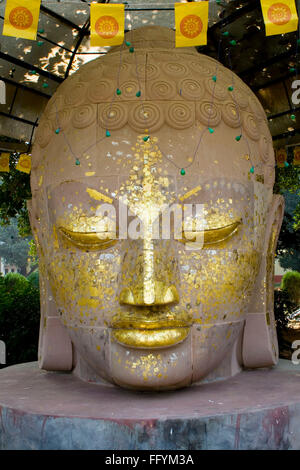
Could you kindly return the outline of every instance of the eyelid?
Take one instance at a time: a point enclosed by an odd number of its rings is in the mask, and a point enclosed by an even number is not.
[[[211,245],[222,242],[231,237],[237,231],[239,226],[243,222],[239,219],[231,224],[225,226],[212,229],[205,230],[202,232],[204,237],[203,240],[204,246]],[[182,239],[183,243],[187,241],[190,242],[194,241],[190,237]],[[196,232],[186,232],[184,233],[188,233],[191,235]]]
[[[77,232],[69,230],[63,227],[59,227],[58,229],[62,236],[71,243],[78,248],[85,249],[93,250],[97,250],[101,248],[106,248],[112,245],[116,242],[116,234],[114,231],[92,232]]]

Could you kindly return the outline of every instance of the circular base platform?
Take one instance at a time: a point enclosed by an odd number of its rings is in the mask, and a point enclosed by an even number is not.
[[[228,380],[188,388],[178,391],[157,393],[133,392],[115,387],[90,384],[81,381],[69,373],[46,372],[39,369],[35,362],[9,367],[0,371],[0,449],[90,449],[131,450],[136,449],[175,450],[224,449],[300,449],[300,367],[282,359],[278,366],[271,370],[257,370],[245,371]]]

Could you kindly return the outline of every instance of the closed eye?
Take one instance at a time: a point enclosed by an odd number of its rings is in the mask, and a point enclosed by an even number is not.
[[[193,231],[186,231],[188,230],[183,231],[183,238],[181,241],[185,243],[188,242],[194,242],[200,234],[203,238],[201,238],[203,241],[203,247],[217,244],[222,242],[232,237],[237,231],[241,223],[241,219],[228,225],[222,227],[205,230],[201,232]]]
[[[69,230],[63,227],[57,228],[64,239],[70,242],[76,247],[82,249],[94,251],[101,249],[107,248],[113,245],[116,241],[116,235],[115,231],[91,232],[77,232]]]

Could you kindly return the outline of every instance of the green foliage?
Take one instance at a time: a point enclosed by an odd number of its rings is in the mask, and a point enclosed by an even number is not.
[[[282,329],[287,327],[288,321],[288,317],[296,308],[296,304],[290,300],[288,293],[286,291],[282,290],[275,289],[274,294],[274,311],[275,319],[277,324],[277,328]]]
[[[300,272],[294,271],[290,271],[285,274],[282,279],[281,287],[283,291],[287,292],[288,295],[290,300],[295,303],[298,304],[300,303]]]
[[[290,164],[290,166],[286,168],[282,168],[276,167],[276,177],[274,191],[276,193],[283,194],[285,201],[285,211],[282,225],[278,241],[276,253],[281,267],[285,269],[290,269],[300,271],[300,167]],[[289,149],[288,159],[291,164],[292,162],[292,148]]]
[[[300,201],[300,197],[295,194],[284,192],[285,204],[285,211],[282,225],[278,241],[276,253],[280,264],[284,269],[291,269],[296,271],[300,271],[300,230],[294,230],[294,224],[295,220],[294,215],[295,210]]]
[[[6,358],[7,366],[22,362],[37,361],[40,307],[39,300],[39,290],[32,285],[27,279],[18,274],[10,274],[4,277],[0,276],[0,340],[5,341],[7,357]]]
[[[30,274],[27,278],[27,279],[32,285],[38,289],[39,287],[39,274],[38,270],[36,270]]]
[[[24,292],[28,286],[28,281],[25,276],[22,275],[18,273],[8,273],[4,278],[4,285],[7,291],[7,292],[11,292],[15,290],[19,292]]]
[[[13,218],[18,217],[20,233],[23,236],[28,236],[31,232],[28,215],[27,206],[27,200],[31,199],[30,176],[27,174],[14,169],[18,159],[18,154],[13,153],[10,157],[10,173],[1,173],[0,196],[0,222],[2,225],[6,225],[10,223],[10,219]]]

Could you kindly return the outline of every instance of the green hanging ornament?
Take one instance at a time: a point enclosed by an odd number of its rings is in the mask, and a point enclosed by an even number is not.
[[[229,86],[228,89],[229,91],[233,91],[234,87],[233,89],[233,86]]]
[[[250,173],[253,174],[254,172],[254,167],[253,165],[250,169]]]
[[[217,81],[217,77],[214,75],[212,78],[212,79],[215,83]]]
[[[131,47],[131,43],[129,41],[125,41],[125,45],[129,47],[130,45]]]
[[[186,173],[185,169],[183,167],[180,172],[183,177]]]
[[[230,43],[233,47],[234,46],[237,44],[235,40],[231,40]]]
[[[134,47],[130,47],[129,50],[130,53],[133,53],[134,51]]]
[[[292,121],[296,121],[296,115],[294,114],[293,113],[290,117]]]
[[[106,130],[106,137],[110,137],[111,135],[109,131],[110,130]]]
[[[122,92],[121,91],[119,88],[117,88],[116,93],[117,95],[121,95]]]
[[[148,141],[150,136],[147,136],[143,137],[143,139],[146,143]]]
[[[235,137],[235,139],[237,142],[241,140],[242,136],[243,135],[239,135]]]
[[[141,95],[141,91],[139,91],[136,93],[136,97],[140,97]]]
[[[60,128],[58,128],[55,130],[55,134],[59,134],[60,132]]]
[[[215,133],[214,132],[214,128],[213,130],[210,126],[208,129],[211,134]]]
[[[80,165],[80,160],[77,158],[75,162],[75,163],[77,166]]]
[[[289,167],[289,163],[286,161],[285,160],[284,165],[286,168]]]
[[[229,35],[229,32],[227,31],[223,32],[222,31],[222,35],[226,37],[230,36]]]

